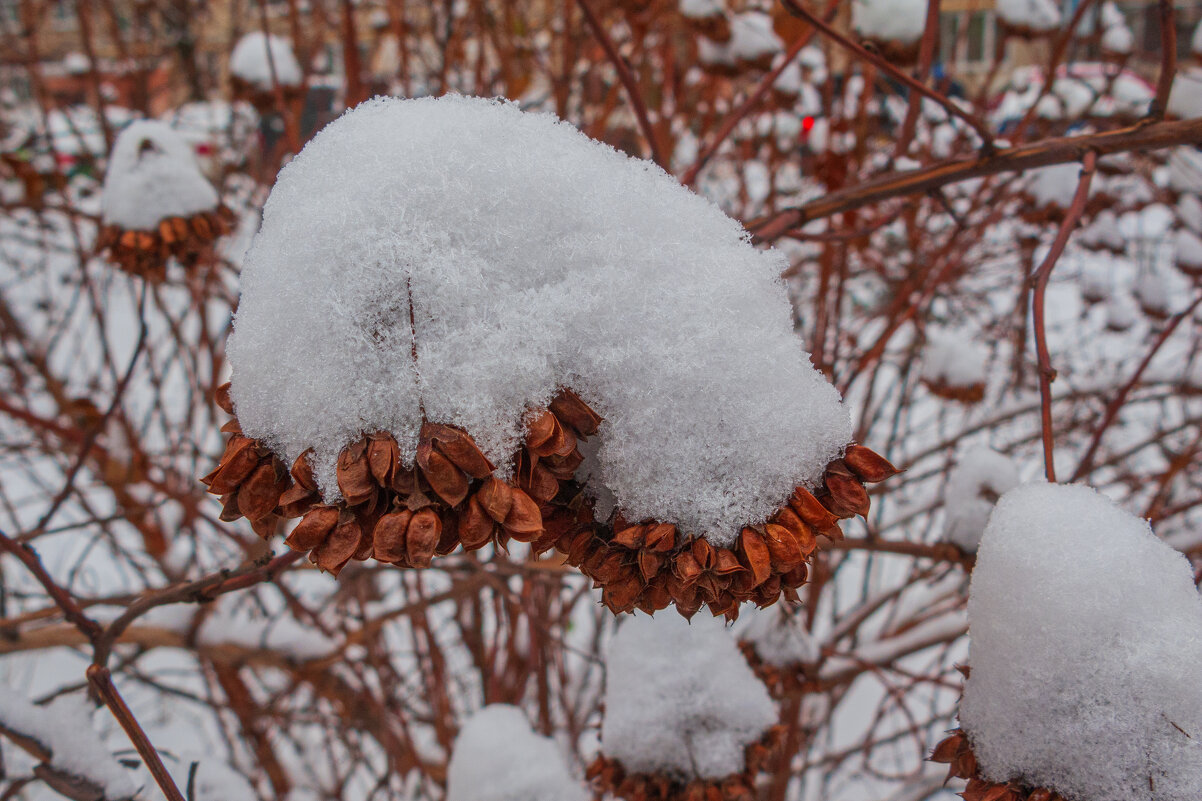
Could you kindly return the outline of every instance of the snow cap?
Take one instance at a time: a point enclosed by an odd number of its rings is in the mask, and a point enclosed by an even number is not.
[[[797,485],[815,486],[851,435],[850,421],[833,387],[814,369],[793,330],[791,309],[779,276],[787,262],[780,253],[752,248],[742,227],[653,165],[621,154],[546,114],[525,113],[505,102],[450,96],[415,100],[380,98],[361,105],[322,130],[281,173],[242,271],[242,294],[229,346],[233,401],[244,433],[266,442],[289,463],[312,446],[315,475],[327,501],[338,498],[334,464],[340,450],[366,432],[389,431],[412,461],[422,419],[462,427],[503,470],[520,446],[528,413],[546,405],[562,385],[572,388],[604,418],[590,483],[611,493],[629,520],[654,518],[728,546],[744,525],[762,522],[783,504]]]
[[[984,777],[997,783],[1017,779],[1031,786],[1051,788],[1068,798],[1095,801],[1193,801],[1202,796],[1202,606],[1187,559],[1154,536],[1147,522],[1128,513],[1091,488],[1033,483],[1010,491],[999,502],[984,535],[971,581],[969,602],[971,671],[960,707],[960,720],[969,735]]]
[[[660,774],[682,781],[723,778],[743,771],[745,747],[759,740],[776,720],[776,710],[763,684],[757,679],[739,650],[732,634],[715,618],[697,618],[691,623],[676,615],[663,615],[653,618],[640,615],[625,620],[610,644],[606,660],[605,716],[601,733],[603,753],[619,761],[628,773]]]
[[[132,122],[118,135],[107,166],[101,200],[102,222],[130,230],[154,230],[163,218],[184,217],[214,209],[220,204],[217,192],[200,171],[192,149],[181,135],[164,122],[146,120]]]
[[[512,705],[492,704],[476,712],[461,729],[456,739],[448,770],[447,801],[587,801],[589,796],[582,784],[571,776],[559,747],[552,739],[535,734],[524,713]]]

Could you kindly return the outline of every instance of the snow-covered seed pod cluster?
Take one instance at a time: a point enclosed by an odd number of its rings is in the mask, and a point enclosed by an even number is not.
[[[243,271],[243,291],[229,348],[233,375],[222,406],[236,416],[226,454],[206,483],[225,500],[225,518],[248,516],[264,537],[284,518],[302,517],[287,542],[333,573],[355,557],[423,568],[435,555],[518,540],[539,551],[557,548],[602,590],[602,600],[614,611],[677,609],[690,616],[702,606],[733,618],[745,600],[768,605],[802,584],[819,536],[840,537],[838,521],[869,511],[865,482],[883,481],[897,471],[869,448],[848,444],[851,425],[835,391],[813,368],[791,329],[778,254],[752,249],[738,224],[658,170],[592,141],[549,115],[526,114],[505,103],[449,96],[439,100],[367,102],[327,128],[281,173]]]
[[[989,352],[987,346],[950,331],[931,337],[922,357],[922,382],[934,396],[967,404],[976,404],[983,400],[985,395]]]
[[[605,713],[601,731],[601,752],[586,773],[597,794],[607,794],[630,801],[754,801],[756,775],[770,766],[782,745],[783,728],[777,725],[776,706],[741,654],[735,640],[719,621],[708,619],[687,623],[674,616],[652,618],[637,616],[622,623],[606,654]]]
[[[1202,794],[1202,757],[1194,739],[1202,724],[1200,633],[1202,629],[1202,606],[1189,560],[1153,534],[1150,525],[1086,486],[1030,484],[1008,492],[998,504],[982,540],[968,604],[971,633],[969,670],[959,712],[961,726],[936,747],[932,759],[949,765],[949,775],[967,779],[965,801],[1054,801],[1058,799],[1188,801]]]
[[[1004,35],[1032,39],[1046,36],[1059,29],[1062,21],[1059,5],[1053,0],[998,0],[995,8],[999,27]]]
[[[927,10],[926,0],[856,0],[852,6],[852,20],[855,31],[892,62],[899,64],[912,64],[917,61],[922,37],[926,26]]]
[[[797,697],[814,688],[809,682],[815,679],[822,656],[819,644],[805,628],[804,618],[785,606],[779,605],[768,609],[756,610],[738,622],[743,627],[737,631],[738,644],[749,665],[774,699],[779,700],[789,697]]]
[[[123,270],[153,282],[165,280],[168,261],[173,257],[186,267],[194,265],[218,238],[231,230],[234,216],[221,202],[216,191],[202,173],[189,144],[167,124],[156,121],[137,121],[126,127],[117,138],[106,172],[101,199],[101,226],[95,247]]]

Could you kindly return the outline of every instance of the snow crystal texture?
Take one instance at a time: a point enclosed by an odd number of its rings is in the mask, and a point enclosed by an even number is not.
[[[459,732],[448,768],[447,801],[586,801],[589,796],[582,784],[570,775],[559,748],[553,740],[534,733],[524,713],[515,706],[496,704],[485,707],[473,715]]]
[[[1194,801],[1202,796],[1202,606],[1187,559],[1154,536],[1148,525],[1087,487],[1038,484],[1017,488],[1001,498],[985,533],[971,582],[969,603],[971,672],[960,708],[960,720],[970,736],[984,775],[994,781],[1015,779],[1056,790],[1067,798],[1094,801]]]
[[[604,417],[594,480],[611,492],[629,519],[656,518],[727,545],[744,524],[762,521],[783,503],[796,485],[813,485],[850,437],[850,421],[835,391],[813,367],[794,332],[782,281],[783,255],[751,248],[742,227],[650,163],[629,158],[547,115],[526,113],[505,102],[450,96],[438,99],[369,101],[328,126],[281,172],[242,272],[242,294],[229,347],[234,404],[243,429],[291,460],[313,446],[316,476],[327,500],[337,497],[334,465],[338,451],[366,431],[390,430],[411,459],[422,417],[467,429],[496,464],[507,465],[519,446],[528,412],[546,404],[561,386],[572,387]]]
[[[183,137],[166,123],[158,121],[134,121],[118,135],[108,163],[102,192],[101,207],[103,222],[129,230],[154,230],[162,219],[175,216],[187,217],[196,213],[215,209],[220,201],[217,192],[201,172],[191,147]]]
[[[624,622],[610,644],[606,660],[605,716],[601,734],[603,753],[620,761],[627,772],[660,774],[687,781],[697,778],[718,779],[743,771],[745,746],[758,740],[777,719],[774,704],[737,647],[734,637],[717,619],[697,617],[691,624],[679,616],[662,615],[654,618],[639,615]]]

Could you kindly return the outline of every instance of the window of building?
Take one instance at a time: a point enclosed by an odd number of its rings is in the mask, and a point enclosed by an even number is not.
[[[992,60],[996,38],[996,25],[994,14],[988,11],[956,11],[942,13],[940,23],[940,54],[942,63],[946,66],[961,69],[987,66]]]

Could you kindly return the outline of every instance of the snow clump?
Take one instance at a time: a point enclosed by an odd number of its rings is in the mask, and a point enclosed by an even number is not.
[[[1010,491],[1000,500],[983,538],[970,587],[970,673],[959,711],[984,776],[995,783],[1013,780],[1056,791],[1067,798],[1094,801],[1193,801],[1202,795],[1202,605],[1188,560],[1154,535],[1147,522],[1128,513],[1092,489],[1081,486],[1033,484]]]
[[[914,43],[920,39],[925,29],[927,6],[927,0],[856,0],[852,6],[853,25],[857,33],[867,38],[882,41],[893,41],[906,45]]]
[[[303,73],[290,42],[285,38],[274,35],[265,35],[259,30],[244,35],[237,43],[230,56],[230,70],[234,76],[264,91],[273,91],[276,81],[281,86],[299,86],[303,79]]]
[[[101,200],[102,222],[128,230],[154,230],[162,220],[171,217],[188,217],[194,214],[215,209],[219,203],[219,195],[203,174],[187,141],[166,122],[146,120],[132,122],[117,137],[106,171]]]
[[[691,624],[679,616],[664,615],[653,618],[639,615],[624,622],[611,642],[606,659],[605,716],[601,732],[602,752],[621,763],[628,773],[659,774],[683,781],[723,778],[744,771],[744,748],[760,739],[776,721],[776,709],[764,686],[754,675],[729,631],[715,618],[695,618]]]
[[[1061,16],[1058,4],[1050,0],[999,0],[996,4],[996,12],[1002,21],[1016,28],[1022,28],[1037,32],[1053,31],[1061,25]]]
[[[967,552],[975,552],[997,501],[1005,493],[1020,484],[1019,469],[1012,459],[989,448],[981,447],[965,453],[949,474],[943,494],[946,517],[944,539]]]
[[[851,436],[850,420],[833,387],[813,368],[792,328],[790,307],[780,275],[787,262],[780,253],[754,249],[740,225],[649,162],[629,158],[547,114],[524,113],[506,102],[451,96],[416,100],[381,98],[364,103],[321,131],[281,173],[242,271],[242,294],[229,346],[235,411],[245,434],[265,442],[289,463],[312,446],[311,463],[326,501],[338,499],[335,464],[339,451],[366,432],[390,431],[411,464],[423,419],[464,428],[503,472],[519,447],[529,413],[547,404],[561,387],[571,387],[604,418],[590,484],[613,496],[628,520],[657,519],[729,546],[743,526],[761,522],[782,505],[797,485],[815,486]]]
[[[524,713],[515,706],[494,703],[476,712],[459,731],[448,767],[447,801],[587,801],[589,796],[582,784],[571,776],[559,747],[552,739],[538,735],[532,729]]]

